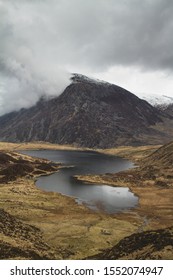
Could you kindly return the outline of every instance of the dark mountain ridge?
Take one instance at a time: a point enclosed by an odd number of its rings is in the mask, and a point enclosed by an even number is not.
[[[171,104],[170,104],[165,108],[164,112],[165,112],[170,115],[173,116],[173,103]]]
[[[82,75],[73,74],[72,78],[72,82],[64,91],[60,96],[47,100],[43,98],[34,106],[28,109],[22,109],[17,112],[13,112],[0,117],[0,141],[20,142],[31,141],[46,141],[61,144],[70,144],[78,146],[101,148],[112,147],[118,145],[130,145],[153,144],[153,135],[158,135],[160,143],[167,139],[164,132],[156,131],[152,126],[158,123],[162,123],[164,117],[170,118],[166,113],[162,112],[145,101],[139,98],[130,92],[118,86],[104,82],[91,79]],[[142,135],[144,135],[145,140],[143,141]]]

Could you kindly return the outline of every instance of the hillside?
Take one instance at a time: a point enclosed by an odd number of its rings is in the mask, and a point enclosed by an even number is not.
[[[109,238],[110,244],[113,244],[129,234],[134,232],[139,224],[134,225],[127,220],[118,220],[113,218],[105,213],[101,214],[90,210],[84,205],[77,203],[73,197],[69,197],[55,192],[46,192],[35,186],[35,179],[41,175],[47,175],[58,170],[61,166],[47,160],[35,158],[12,151],[7,151],[7,143],[5,149],[0,152],[0,210],[0,259],[82,259],[103,249],[107,249],[107,236],[103,233],[105,228],[113,233]]]
[[[127,145],[158,144],[171,140],[168,131],[155,129],[155,125],[159,123],[164,128],[163,120],[169,121],[171,117],[155,108],[145,101],[126,90],[115,85],[100,81],[93,80],[81,75],[74,74],[71,83],[60,96],[49,100],[43,98],[34,106],[28,109],[22,109],[18,112],[13,112],[0,117],[0,141],[20,142],[37,141],[46,141],[61,144],[71,144],[77,146],[100,148],[106,148],[118,145]]]
[[[27,159],[23,159],[21,156],[14,152],[9,154],[5,152],[0,151],[0,184],[7,183],[8,183],[17,179],[17,178],[21,178],[26,176],[28,175],[31,177],[35,177],[33,176],[46,174],[54,171],[56,172],[58,164],[50,164],[50,161],[43,160],[37,159],[35,161],[33,160],[29,157]]]
[[[28,156],[22,155],[15,152],[0,151],[0,194],[1,198],[0,207],[0,259],[52,259],[52,250],[44,240],[42,231],[38,227],[31,225],[14,215],[16,211],[20,212],[20,207],[22,207],[22,213],[23,209],[24,201],[27,201],[26,197],[30,191],[25,180],[24,188],[20,188],[20,184],[18,180],[24,180],[33,178],[36,176],[48,174],[52,172],[56,172],[59,168],[59,164],[56,165],[47,160],[32,158]],[[11,205],[12,209],[11,214],[3,208],[8,208],[8,204]],[[18,206],[16,207],[12,206],[13,202],[15,204],[18,200]],[[19,202],[21,195],[24,195],[22,202]],[[32,190],[32,195],[34,195],[34,190]]]
[[[164,111],[165,112],[170,115],[173,116],[173,104],[169,104]]]
[[[95,175],[76,176],[75,178],[93,184],[91,183],[107,184],[115,186],[128,186],[135,194],[139,196],[139,206],[137,209],[133,209],[133,214],[135,213],[143,219],[143,223],[139,229],[133,234],[126,237],[113,247],[103,251],[96,255],[89,257],[89,259],[173,259],[173,229],[172,225],[173,209],[173,142],[163,146],[142,159],[139,156],[138,163],[138,167],[133,169],[113,174]],[[129,214],[124,212],[124,216]]]
[[[35,187],[33,179],[35,176],[44,175],[56,171],[60,166],[45,160],[30,157],[25,155],[19,154],[14,150],[19,148],[40,147],[41,143],[31,143],[22,145],[5,143],[4,149],[0,153],[0,193],[1,197],[0,208],[0,220],[1,230],[0,247],[1,259],[7,259],[12,258],[21,259],[68,259],[66,258],[82,259],[173,259],[173,234],[172,225],[173,203],[173,166],[172,162],[173,142],[158,149],[154,153],[155,147],[139,147],[136,149],[133,147],[127,147],[124,156],[138,160],[138,167],[129,170],[114,174],[107,173],[103,175],[90,175],[82,176],[82,180],[94,183],[129,187],[139,198],[139,205],[130,211],[126,211],[112,216],[102,213],[98,213],[92,212],[84,206],[76,204],[74,199],[51,192],[45,192]],[[123,147],[119,147],[119,152],[124,151]],[[7,152],[8,144],[11,151]],[[150,150],[152,155],[148,155]]]
[[[154,164],[155,166],[162,167],[160,166],[167,168],[173,167],[173,142],[168,143],[168,144],[161,147],[145,159],[144,160],[145,165],[150,165]]]
[[[116,245],[110,249],[104,251],[94,256],[88,259],[105,260],[125,259],[132,260],[130,259],[137,260],[144,260],[148,259],[150,260],[169,259],[173,260],[173,227],[152,231],[147,231],[140,233],[136,233],[130,236],[123,239]]]

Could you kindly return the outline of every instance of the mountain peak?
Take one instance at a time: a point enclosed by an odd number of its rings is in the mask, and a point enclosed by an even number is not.
[[[85,75],[77,73],[72,73],[71,79],[73,83],[81,83],[79,82],[85,83],[96,84],[100,84],[111,85],[111,84],[105,81],[89,77]]]
[[[79,146],[83,146],[93,148],[106,148],[113,147],[117,145],[127,145],[154,144],[154,135],[157,134],[152,127],[157,123],[162,121],[163,113],[145,101],[140,99],[132,93],[118,86],[90,78],[80,74],[74,73],[71,78],[72,82],[64,91],[60,96],[42,102],[38,102],[35,106],[15,113],[0,117],[0,137],[1,141],[23,142],[24,141],[46,141],[61,144],[71,144]],[[163,133],[158,132],[160,139],[167,139],[167,135]],[[156,144],[160,143],[156,137]]]

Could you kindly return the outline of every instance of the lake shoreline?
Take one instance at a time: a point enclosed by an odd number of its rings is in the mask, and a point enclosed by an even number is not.
[[[126,170],[133,166],[133,163],[128,160],[123,159],[119,157],[89,151],[45,150],[40,151],[30,150],[25,151],[19,151],[25,154],[40,158],[45,158],[55,162],[61,162],[62,165],[75,166],[72,168],[61,168],[59,172],[46,177],[41,177],[36,181],[36,186],[44,190],[57,192],[74,198],[80,204],[84,203],[88,207],[96,211],[102,210],[109,214],[112,213],[116,213],[136,206],[138,199],[134,196],[132,192],[128,191],[128,188],[120,188],[116,190],[112,186],[101,184],[96,184],[93,186],[85,184],[74,179],[76,174],[96,174],[94,173],[104,174],[108,172],[118,172],[121,170]]]
[[[133,233],[137,226],[131,222],[114,218],[113,215],[109,215],[103,212],[97,213],[89,209],[84,205],[78,205],[74,199],[54,192],[46,192],[41,190],[36,187],[35,182],[36,178],[44,173],[40,172],[33,176],[29,174],[23,177],[19,177],[7,183],[0,184],[0,209],[4,210],[3,217],[7,215],[7,219],[15,220],[14,229],[19,226],[19,229],[14,230],[15,237],[13,232],[9,233],[8,222],[5,227],[5,231],[0,236],[0,248],[7,245],[14,254],[5,255],[5,252],[1,254],[1,259],[24,259],[34,259],[36,255],[43,259],[49,258],[52,259],[81,259],[94,254],[115,244],[123,237],[130,233]],[[34,166],[36,160],[37,164],[42,162],[49,163],[48,161],[30,157],[25,155],[14,152],[6,151],[5,154],[17,157],[21,160],[26,160],[30,166]],[[28,224],[36,229],[33,240],[28,244],[28,238],[20,237],[21,233]],[[37,249],[44,244],[44,247],[48,246],[49,249]],[[19,255],[15,255],[19,248],[21,252]],[[34,252],[31,257],[28,255],[30,251]],[[45,172],[45,175],[53,172]],[[38,238],[39,244],[36,243]]]
[[[108,215],[104,213],[95,213],[84,206],[76,204],[74,199],[52,192],[45,192],[37,188],[34,182],[35,178],[28,178],[24,177],[0,186],[0,207],[9,214],[17,220],[15,227],[19,222],[22,223],[21,228],[23,228],[26,223],[37,228],[36,240],[39,232],[39,245],[35,239],[28,245],[28,242],[20,238],[16,232],[16,238],[12,233],[10,236],[3,233],[0,239],[3,244],[7,243],[12,247],[24,249],[25,253],[32,249],[36,252],[44,259],[47,257],[51,259],[82,259],[98,253],[102,250],[112,247],[125,237],[135,233],[147,230],[155,230],[168,227],[172,221],[172,208],[169,200],[173,190],[155,187],[153,179],[142,178],[136,169],[124,172],[120,174],[109,174],[106,178],[100,177],[99,180],[106,182],[117,184],[126,184],[135,193],[139,195],[140,202],[140,206],[135,209],[130,210],[123,213]],[[144,157],[145,151],[142,147],[141,158]],[[137,163],[139,158],[139,150],[136,155]],[[33,257],[29,256],[25,259],[35,259],[34,254]],[[17,259],[24,258],[21,254],[21,256],[16,256]],[[7,145],[5,148],[7,154],[11,154],[7,150]],[[48,248],[44,250],[44,245],[47,244]],[[146,154],[150,153],[148,147]],[[91,179],[97,181],[98,177]],[[43,243],[42,249],[38,248]],[[154,147],[150,148],[152,152]],[[132,147],[134,159],[134,150]],[[156,202],[159,198],[159,204]]]

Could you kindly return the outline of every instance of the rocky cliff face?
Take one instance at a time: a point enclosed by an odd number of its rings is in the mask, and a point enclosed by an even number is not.
[[[152,135],[159,135],[161,144],[163,134],[150,127],[162,121],[164,113],[155,108],[151,105],[128,91],[115,85],[100,81],[93,80],[81,75],[74,74],[72,78],[72,82],[59,97],[54,98],[50,100],[42,99],[34,106],[28,109],[22,109],[18,112],[14,112],[0,117],[0,140],[13,142],[24,141],[47,141],[62,144],[71,144],[79,146],[103,148],[119,145],[130,145],[153,144]],[[141,135],[145,135],[145,141]]]

